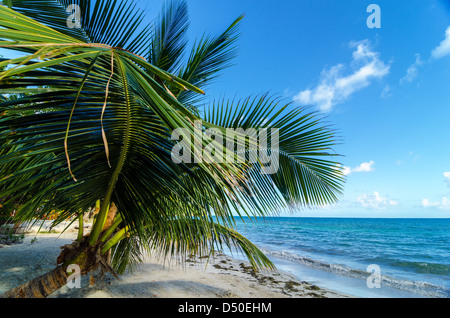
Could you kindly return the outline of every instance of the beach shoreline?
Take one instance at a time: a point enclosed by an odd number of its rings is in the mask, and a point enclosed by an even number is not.
[[[117,280],[111,275],[107,273],[101,280],[99,272],[81,277],[81,288],[71,288],[65,286],[50,296],[52,298],[341,298],[352,297],[335,291],[328,290],[300,280],[289,273],[278,270],[265,270],[257,272],[252,269],[249,263],[217,252],[209,261],[206,257],[189,258],[182,262],[178,259],[164,260],[156,255],[150,256],[145,256],[142,263],[137,265],[132,272],[127,272]],[[54,268],[61,246],[72,243],[76,236],[76,232],[72,230],[64,233],[26,234],[23,243],[8,246],[4,245],[0,248],[0,293],[4,292],[42,274]]]

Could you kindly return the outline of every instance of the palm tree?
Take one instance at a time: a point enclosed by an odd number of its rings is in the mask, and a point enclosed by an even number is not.
[[[51,0],[47,1],[11,0],[0,6],[0,47],[19,52],[21,56],[0,60],[0,91],[2,95],[27,93],[20,98],[0,101],[0,197],[10,201],[32,194],[32,198],[24,203],[16,217],[22,222],[30,222],[54,210],[62,211],[54,223],[82,216],[82,211],[100,205],[91,231],[63,249],[54,270],[5,293],[4,297],[45,297],[66,284],[68,265],[77,264],[84,275],[99,267],[118,274],[141,259],[143,253],[157,249],[166,255],[210,253],[225,246],[242,250],[255,268],[274,267],[269,259],[254,245],[235,230],[235,216],[264,217],[280,210],[312,207],[336,202],[342,190],[343,176],[332,149],[335,144],[334,132],[315,114],[281,101],[266,94],[236,102],[225,99],[211,103],[205,110],[200,107],[206,102],[204,90],[231,62],[235,54],[240,16],[219,36],[204,36],[189,48],[186,36],[189,23],[186,1],[172,1],[165,6],[160,17],[150,24],[144,24],[145,16],[132,1]],[[172,161],[173,150],[179,140],[172,140],[172,132],[181,128],[188,134],[182,140],[187,148],[214,149],[229,150],[229,140],[221,141],[207,137],[212,131],[224,133],[236,128],[230,161],[197,160],[193,163]],[[275,129],[280,134],[277,151],[279,169],[273,173],[262,173],[261,146],[241,131]],[[69,29],[66,8],[73,4],[81,7],[79,25]],[[240,146],[246,146],[244,158],[255,154],[257,161],[238,160]],[[205,150],[199,159],[211,159],[213,155]]]

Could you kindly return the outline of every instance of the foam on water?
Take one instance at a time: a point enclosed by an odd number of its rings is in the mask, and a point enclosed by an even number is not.
[[[334,286],[337,291],[350,292],[354,295],[364,297],[425,297],[450,297],[450,219],[358,219],[318,218],[268,218],[268,220],[255,222],[247,221],[237,223],[237,230],[258,246],[275,262],[288,269],[302,280],[305,275],[326,287]],[[367,290],[366,281],[371,274],[366,267],[372,264],[381,267],[381,290]]]
[[[295,274],[296,270],[295,264],[299,264],[316,270],[325,271],[338,275],[356,279],[363,281],[367,281],[372,272],[357,269],[341,264],[331,264],[321,260],[317,260],[307,257],[282,251],[274,251],[262,248],[261,250],[268,256],[272,256],[272,260],[279,259],[288,261],[294,264],[289,267],[290,271]],[[384,288],[388,287],[397,289],[413,294],[409,297],[421,297],[442,298],[449,297],[449,291],[443,287],[422,281],[411,281],[409,280],[396,278],[381,274],[380,277],[380,286]],[[358,292],[354,290],[355,296],[360,296]],[[319,284],[325,284],[322,280]],[[376,289],[372,294],[376,295]],[[366,286],[361,285],[365,288],[370,288]],[[391,291],[394,296],[396,294]],[[321,276],[316,274],[319,278]],[[404,294],[406,297],[408,294]]]

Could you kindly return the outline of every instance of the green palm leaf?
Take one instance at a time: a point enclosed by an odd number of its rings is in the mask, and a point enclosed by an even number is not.
[[[148,34],[150,29],[150,25],[142,25],[145,16],[143,11],[136,8],[136,4],[132,1],[102,0],[93,2],[88,0],[11,0],[12,7],[15,11],[20,13],[55,30],[85,43],[99,43],[106,44],[112,47],[119,47],[139,55],[144,53],[149,43],[149,39]],[[80,27],[69,28],[68,25],[69,14],[68,9],[70,5],[76,5],[80,10]]]
[[[264,176],[249,172],[248,179],[259,178],[260,185],[255,184],[251,186],[256,193],[261,193],[261,187],[265,190],[264,194],[258,197],[272,198],[275,202],[279,201],[278,192],[283,195],[285,207],[299,208],[326,205],[336,202],[342,191],[343,175],[339,163],[332,159],[337,156],[331,148],[337,143],[333,138],[334,132],[328,127],[321,125],[321,120],[313,113],[308,113],[305,108],[295,108],[288,104],[280,106],[280,101],[265,94],[259,97],[249,98],[237,103],[225,101],[213,104],[206,113],[205,121],[221,126],[235,129],[240,128],[245,130],[250,128],[259,129],[275,129],[279,131],[278,164],[279,169],[275,173]],[[253,169],[260,170],[262,165],[253,165]]]
[[[172,1],[165,4],[160,16],[155,23],[154,28],[155,31],[151,42],[147,60],[152,64],[164,70],[175,74],[180,68],[184,52],[187,46],[187,31],[189,25],[187,3],[184,1]]]
[[[198,87],[205,88],[212,83],[219,76],[220,72],[232,65],[231,61],[236,56],[236,42],[238,38],[238,30],[240,22],[244,16],[240,16],[221,34],[215,37],[209,36],[202,37],[194,46],[190,54],[187,64],[180,72],[178,76],[184,80],[189,82]],[[195,105],[203,99],[187,91],[178,91],[176,95],[179,101],[185,104]]]

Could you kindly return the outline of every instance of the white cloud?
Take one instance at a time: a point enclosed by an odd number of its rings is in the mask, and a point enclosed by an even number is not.
[[[450,172],[444,172],[443,174],[446,182],[449,188],[450,186]]]
[[[353,172],[368,172],[373,171],[373,165],[376,163],[373,161],[371,161],[367,163],[363,163],[359,166],[353,169]]]
[[[450,54],[450,26],[446,29],[445,36],[446,38],[441,42],[439,46],[436,47],[432,52],[432,57],[437,58],[435,59],[441,58],[445,56]]]
[[[351,74],[345,76],[342,74],[346,66],[343,64],[338,64],[328,69],[324,69],[321,74],[320,83],[314,89],[307,89],[300,92],[294,97],[294,101],[304,104],[313,105],[324,112],[328,112],[332,110],[333,106],[346,100],[354,93],[368,86],[371,80],[377,78],[381,78],[388,74],[390,70],[390,66],[381,61],[379,57],[379,53],[371,50],[369,41],[366,40],[361,42],[351,43],[351,47],[356,47],[353,53],[353,58],[350,66],[353,70]]]
[[[428,199],[423,199],[422,202],[422,206],[426,208],[437,208],[446,210],[450,210],[450,200],[448,197],[444,196],[440,201],[435,201],[433,202]],[[444,172],[443,175],[447,184],[448,187],[450,187],[450,172]]]
[[[395,162],[397,162],[397,165],[410,164],[412,163],[413,164],[420,160],[421,159],[421,155],[414,152],[415,151],[410,151],[401,159],[399,159]]]
[[[384,88],[381,94],[381,97],[385,99],[391,96],[392,94],[391,90],[392,91],[391,87],[387,84]]]
[[[370,172],[374,170],[375,161],[371,161],[370,162],[366,162],[362,163],[358,166],[353,168],[345,166],[343,168],[343,174],[346,175],[350,175],[351,173]]]
[[[422,202],[422,206],[425,207],[436,207],[440,205],[440,202],[431,202],[427,199],[423,199]]]
[[[418,74],[418,67],[422,65],[423,63],[420,54],[416,54],[416,59],[414,63],[407,69],[407,74],[400,80],[400,84],[404,84],[402,83],[407,82],[411,83],[417,78]]]
[[[361,204],[362,207],[374,209],[385,209],[388,207],[398,206],[398,202],[393,200],[386,197],[382,197],[379,193],[380,192],[375,191],[374,194],[369,195],[365,194],[362,195],[357,198],[356,201]]]
[[[443,197],[441,201],[432,202],[427,199],[423,199],[422,202],[422,206],[426,208],[431,208],[429,207],[436,208],[437,208],[445,210],[450,210],[450,199],[446,197]]]
[[[353,170],[349,167],[345,166],[343,166],[343,174],[346,175],[350,175],[352,171]]]

